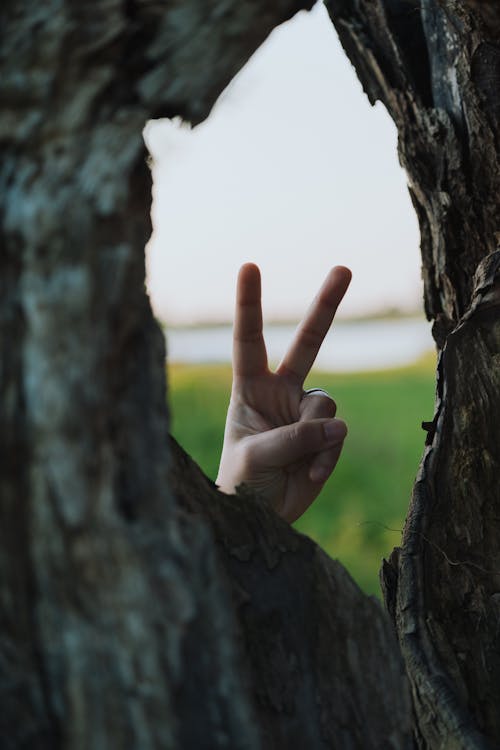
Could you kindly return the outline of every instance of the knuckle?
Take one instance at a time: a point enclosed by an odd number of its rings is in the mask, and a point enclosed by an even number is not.
[[[331,412],[331,416],[334,418],[337,412],[337,406],[336,402],[332,399],[330,401]]]
[[[324,396],[321,400],[322,401],[321,405],[321,409],[325,416],[334,417],[336,413],[337,407],[336,402],[332,398],[328,396]]]
[[[295,444],[301,440],[302,436],[303,429],[301,423],[295,423],[290,426],[288,430],[284,433],[286,442],[290,444]]]
[[[337,410],[337,405],[333,398],[330,397],[329,394],[322,390],[318,389],[305,394],[305,398],[310,400],[310,405],[308,408],[308,413],[317,417],[334,417]]]

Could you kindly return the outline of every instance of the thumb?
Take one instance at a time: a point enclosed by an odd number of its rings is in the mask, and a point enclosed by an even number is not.
[[[247,459],[254,468],[271,467],[277,467],[282,468],[297,461],[305,456],[319,452],[342,442],[347,434],[347,428],[344,422],[338,419],[317,419],[301,421],[288,425],[263,432],[249,438],[246,448]]]

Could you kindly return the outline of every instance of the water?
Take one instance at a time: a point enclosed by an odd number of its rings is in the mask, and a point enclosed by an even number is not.
[[[376,320],[359,322],[349,321],[337,321],[325,339],[315,364],[316,369],[335,372],[346,372],[381,369],[410,364],[434,348],[430,330],[430,324],[421,317],[395,320]],[[166,330],[169,362],[200,363],[225,363],[231,361],[232,331],[228,325],[210,327]],[[265,327],[265,339],[270,363],[275,365],[279,361],[292,339],[295,326],[274,324]]]

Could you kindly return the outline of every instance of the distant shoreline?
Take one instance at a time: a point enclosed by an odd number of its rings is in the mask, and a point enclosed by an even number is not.
[[[432,348],[433,344],[429,322],[421,314],[417,317],[407,317],[360,320],[341,319],[333,326],[317,356],[316,367],[328,371],[353,371],[382,369],[411,363]],[[231,362],[232,330],[228,322],[218,326],[208,325],[179,328],[169,327],[164,329],[169,361],[209,363],[214,362]],[[295,330],[295,324],[275,324],[267,323],[264,328],[267,353],[271,365],[279,361],[290,344]]]
[[[406,310],[392,309],[378,311],[371,314],[365,314],[345,316],[339,316],[334,323],[338,325],[354,323],[364,323],[374,321],[420,320],[425,321],[425,314],[423,309]],[[158,321],[163,329],[170,330],[197,330],[232,327],[232,320],[228,319],[210,319],[198,320],[190,322],[170,322],[158,319]],[[297,326],[301,320],[292,318],[271,318],[269,319],[264,319],[264,326],[283,327]]]

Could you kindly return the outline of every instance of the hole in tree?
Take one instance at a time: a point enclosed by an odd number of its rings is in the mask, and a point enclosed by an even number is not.
[[[208,119],[194,129],[175,120],[150,122],[145,135],[154,160],[153,236],[148,249],[149,289],[156,314],[167,327],[172,433],[212,479],[216,477],[230,386],[231,323],[236,275],[240,264],[251,259],[262,271],[266,340],[271,361],[277,361],[289,343],[294,324],[299,320],[331,265],[344,264],[353,269],[353,282],[332,331],[328,336],[307,385],[326,387],[338,404],[338,415],[348,422],[349,434],[340,463],[319,497],[295,526],[319,542],[332,556],[340,559],[366,591],[377,593],[380,561],[399,541],[401,530],[425,437],[420,422],[433,418],[434,362],[430,329],[422,314],[418,225],[406,188],[406,178],[397,161],[395,127],[382,105],[371,108],[339,43],[324,6],[319,2],[309,14],[304,12],[275,30],[223,93]]]

